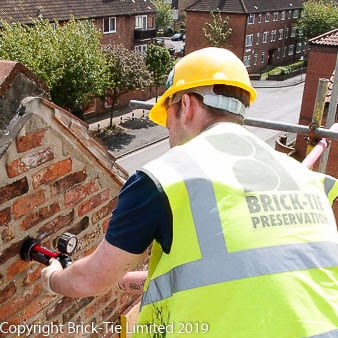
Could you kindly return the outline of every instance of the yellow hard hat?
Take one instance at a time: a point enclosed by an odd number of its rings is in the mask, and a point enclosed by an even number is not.
[[[233,53],[227,49],[214,47],[208,47],[192,52],[181,59],[174,67],[170,73],[166,85],[166,91],[158,100],[150,111],[149,116],[152,121],[162,126],[166,126],[167,114],[166,103],[168,98],[172,97],[175,93],[192,88],[220,84],[242,88],[248,92],[250,96],[250,104],[254,101],[257,93],[251,85],[248,73],[242,61]]]

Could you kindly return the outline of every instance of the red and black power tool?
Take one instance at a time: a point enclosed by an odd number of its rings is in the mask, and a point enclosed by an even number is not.
[[[58,238],[57,247],[59,251],[54,251],[40,245],[38,240],[29,236],[23,241],[20,251],[20,255],[22,259],[26,261],[30,261],[34,260],[48,266],[51,258],[54,258],[59,260],[63,268],[65,268],[71,264],[72,260],[70,256],[75,250],[77,246],[78,240],[76,236],[70,233],[64,233]]]

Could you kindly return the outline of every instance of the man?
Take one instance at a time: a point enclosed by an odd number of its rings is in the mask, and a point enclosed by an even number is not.
[[[276,152],[242,126],[245,109],[256,97],[243,63],[230,51],[217,48],[205,48],[189,54],[178,62],[169,76],[166,90],[150,112],[150,118],[159,124],[168,126],[171,150],[133,175],[122,189],[105,238],[94,253],[78,261],[63,271],[55,261],[43,273],[43,277],[54,292],[75,297],[87,296],[106,291],[119,281],[128,286],[128,277],[138,277],[127,273],[140,261],[145,250],[153,242],[148,278],[145,285],[138,325],[148,327],[149,331],[144,335],[136,329],[135,336],[155,336],[156,328],[165,327],[165,335],[176,337],[182,334],[193,336],[206,335],[213,337],[332,337],[338,335],[337,281],[338,277],[338,245],[336,225],[331,205],[338,194],[338,182],[331,177],[310,171],[293,159]]]

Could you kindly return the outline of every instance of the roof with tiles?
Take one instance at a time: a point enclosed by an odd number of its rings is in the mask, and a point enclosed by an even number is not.
[[[319,36],[313,38],[309,40],[309,43],[313,45],[325,46],[332,47],[338,47],[338,28],[331,31],[325,33]]]
[[[242,14],[255,13],[278,10],[299,9],[303,7],[304,0],[272,0],[268,1],[260,0],[200,0],[186,9],[188,11],[199,11],[203,12],[207,11],[209,12],[218,8],[221,12]]]
[[[4,20],[8,22],[13,22],[18,21],[26,23],[30,22],[32,18],[36,18],[40,16],[48,20],[52,21],[56,20],[60,21],[65,20],[69,20],[71,16],[73,16],[78,19],[103,17],[112,15],[116,16],[121,15],[134,15],[148,13],[155,13],[156,9],[150,0],[66,0],[2,0],[0,8],[0,20]]]

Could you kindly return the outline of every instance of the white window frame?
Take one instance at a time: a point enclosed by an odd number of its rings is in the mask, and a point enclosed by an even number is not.
[[[259,45],[260,41],[260,32],[257,32],[256,35],[256,45]]]
[[[268,32],[264,32],[263,35],[263,40],[262,41],[264,44],[268,42]]]
[[[302,52],[302,43],[300,42],[298,42],[296,46],[296,54],[298,54]]]
[[[276,37],[277,33],[276,30],[272,30],[271,33],[270,43],[271,42],[275,42],[276,41]]]
[[[289,45],[288,48],[288,56],[292,56],[294,53],[294,45]]]
[[[139,15],[135,16],[135,28],[138,29],[147,29],[148,22],[148,18],[147,15]]]
[[[293,19],[295,19],[299,18],[299,9],[295,9],[293,12],[293,17],[292,15]]]
[[[245,45],[247,47],[252,46],[253,42],[253,34],[248,34],[247,36],[246,34]]]
[[[289,10],[288,13],[288,19],[291,19],[292,15],[292,10]]]
[[[262,52],[261,55],[261,64],[265,63],[265,52]]]
[[[246,67],[250,67],[251,61],[251,55],[246,55],[248,56],[244,56],[244,58],[243,62]]]
[[[290,37],[295,37],[296,36],[296,32],[297,28],[296,27],[292,27],[291,29],[291,33]]]
[[[246,23],[250,24],[254,24],[255,22],[255,14],[249,14],[248,18],[248,22]]]
[[[103,20],[103,34],[105,34],[116,33],[117,29],[117,22],[116,17],[104,17]],[[107,24],[108,24],[108,30],[105,29]],[[108,23],[107,21],[108,19]]]
[[[254,65],[257,65],[257,62],[258,56],[255,52],[254,56],[254,60],[253,61]]]
[[[284,36],[284,29],[282,28],[283,29],[279,29],[279,40],[283,40]]]
[[[265,22],[270,22],[270,12],[265,12]]]
[[[276,10],[274,13],[273,11],[273,21],[278,21],[279,14]]]
[[[135,46],[135,51],[138,52],[142,53],[146,53],[147,49],[148,49],[148,45],[146,44],[141,44],[143,45],[139,45]]]
[[[258,23],[261,23],[262,21],[262,15],[260,12],[258,15]]]
[[[281,13],[281,19],[283,22],[286,18],[286,12],[284,9]]]

